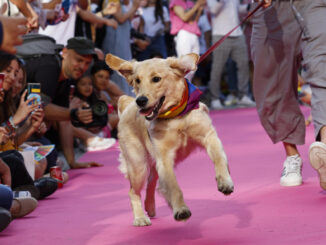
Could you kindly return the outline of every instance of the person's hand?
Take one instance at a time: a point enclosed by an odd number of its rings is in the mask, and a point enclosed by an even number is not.
[[[11,186],[11,174],[10,169],[6,163],[0,158],[0,183],[6,185]]]
[[[5,93],[3,88],[1,88],[0,91],[0,103],[2,103],[4,101]]]
[[[31,116],[31,125],[35,133],[36,132],[41,133],[40,130],[40,128],[44,118],[44,112],[42,108],[40,108],[38,109],[33,111],[32,115]]]
[[[112,15],[118,12],[118,11],[120,7],[120,3],[116,2],[109,2],[106,6],[102,11],[102,12],[104,16],[108,15]]]
[[[1,127],[0,128],[0,144],[4,144],[8,141],[10,137],[6,129],[7,128]]]
[[[206,4],[206,0],[198,0],[196,3],[200,6],[205,6]]]
[[[272,0],[253,0],[256,2],[264,2],[263,7],[266,8],[270,6],[272,2]]]
[[[27,23],[27,19],[23,17],[10,17],[2,16],[1,14],[5,12],[7,8],[7,4],[3,4],[0,9],[0,20],[0,24],[2,24],[3,32],[3,39],[2,44],[0,47],[1,50],[8,52],[13,54],[16,53],[16,46],[21,45],[23,42],[22,36],[26,33],[27,29],[26,25]]]
[[[77,116],[79,120],[80,121],[84,123],[85,124],[91,123],[93,120],[92,111],[87,103],[84,102],[82,105],[82,107],[79,107],[77,111]]]
[[[149,44],[150,46],[150,41],[140,39],[136,39],[135,42],[135,43],[140,50],[140,51],[144,51],[148,46]]]
[[[108,26],[110,26],[115,29],[118,27],[118,22],[114,19],[106,19],[105,24]]]
[[[39,19],[38,15],[33,15],[32,17],[28,18],[27,19],[27,25],[26,25],[28,29],[28,32],[34,29],[38,29],[39,25],[38,24],[38,19]]]
[[[72,164],[70,164],[70,167],[73,169],[83,168],[98,167],[102,167],[103,165],[104,164],[100,164],[95,162],[75,162]]]
[[[26,144],[30,146],[41,146],[43,145],[39,142],[35,141],[27,141],[29,142],[24,142],[24,144]]]
[[[82,106],[83,101],[79,98],[77,97],[72,97],[70,101],[69,107],[70,109],[74,109]]]
[[[14,116],[13,117],[13,121],[15,125],[17,125],[21,122],[33,111],[39,108],[39,105],[36,103],[32,103],[35,98],[31,98],[25,101],[25,97],[27,92],[27,90],[25,90],[21,97],[19,106]]]
[[[132,5],[134,8],[138,9],[138,8],[140,5],[141,0],[133,0]],[[207,0],[205,0],[205,1],[206,1]]]

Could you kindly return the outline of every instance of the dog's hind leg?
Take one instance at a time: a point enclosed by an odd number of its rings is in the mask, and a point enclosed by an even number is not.
[[[150,172],[148,179],[147,187],[146,191],[145,208],[145,209],[150,217],[154,217],[156,215],[155,206],[155,190],[158,178],[158,175],[155,166],[152,166]]]
[[[212,125],[209,130],[205,131],[207,132],[204,138],[202,143],[204,147],[205,147],[207,151],[209,156],[214,163],[216,175],[216,179],[218,186],[218,190],[224,194],[227,195],[231,194],[233,192],[234,188],[233,182],[230,175],[228,165],[227,158],[225,153],[221,142],[217,135],[217,134],[215,130]]]

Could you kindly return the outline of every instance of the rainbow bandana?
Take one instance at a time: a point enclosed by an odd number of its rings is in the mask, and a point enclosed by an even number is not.
[[[158,116],[158,118],[163,119],[170,119],[178,116],[182,116],[184,115],[191,110],[199,108],[199,102],[200,96],[202,93],[197,87],[192,84],[185,78],[184,82],[186,87],[185,92],[184,90],[183,96],[179,104],[166,112],[163,113]]]

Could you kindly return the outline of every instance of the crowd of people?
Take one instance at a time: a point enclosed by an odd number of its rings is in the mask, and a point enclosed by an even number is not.
[[[100,0],[0,0],[0,142],[0,231],[6,228],[13,218],[23,217],[35,209],[39,200],[46,198],[58,189],[58,181],[49,177],[50,167],[60,166],[63,170],[63,183],[68,180],[67,169],[97,167],[102,165],[95,162],[79,162],[75,153],[75,145],[82,146],[83,151],[95,151],[109,148],[116,143],[118,122],[117,101],[122,94],[133,95],[133,91],[124,78],[107,66],[104,60],[106,54],[111,53],[127,60],[134,59],[140,61],[155,57],[181,56],[191,52],[202,54],[213,44],[240,22],[241,15],[246,15],[254,5],[250,0],[124,0],[117,1]],[[274,143],[283,141],[287,156],[280,184],[286,186],[302,184],[301,170],[302,161],[295,145],[304,143],[304,121],[298,105],[297,94],[297,84],[299,64],[299,39],[303,34],[303,57],[306,65],[302,69],[308,76],[304,79],[312,84],[312,105],[317,141],[309,150],[313,167],[319,171],[322,188],[326,188],[326,169],[324,161],[315,156],[326,151],[326,138],[324,105],[325,75],[319,74],[325,71],[314,59],[324,61],[325,57],[319,55],[322,41],[313,45],[305,41],[317,34],[314,18],[325,21],[325,3],[317,6],[321,11],[319,16],[309,12],[313,7],[309,1],[277,1],[264,0],[264,8],[260,9],[252,21],[237,29],[205,60],[200,64],[196,73],[188,73],[187,78],[204,91],[204,101],[212,110],[238,106],[257,106],[259,115],[264,127]],[[37,161],[28,155],[26,148],[55,145],[54,149],[45,157]],[[29,84],[39,84],[39,97],[30,97]],[[287,40],[283,39],[282,30],[277,24],[288,29]],[[326,36],[324,32],[313,40],[321,40]],[[308,73],[310,67],[318,67],[318,71]],[[317,46],[315,53],[308,49]],[[304,18],[296,18],[301,11]],[[278,17],[281,21],[276,23],[273,19]],[[250,39],[253,48],[250,56]],[[62,152],[63,158],[58,157],[58,152]],[[25,46],[29,40],[31,46]],[[308,23],[300,23],[302,19]],[[296,37],[296,43],[291,42]],[[252,82],[252,72],[255,78]]]

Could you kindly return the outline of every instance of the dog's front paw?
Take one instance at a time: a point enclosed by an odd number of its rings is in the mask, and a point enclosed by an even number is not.
[[[151,222],[149,218],[145,216],[146,217],[139,217],[134,219],[133,225],[136,226],[147,226],[151,225]]]
[[[232,180],[230,180],[222,181],[220,178],[218,181],[217,179],[218,186],[218,190],[225,195],[230,195],[234,190],[234,186]]]
[[[174,213],[174,219],[177,221],[186,221],[189,217],[190,219],[191,214],[190,210],[186,207],[183,207],[179,209]]]

